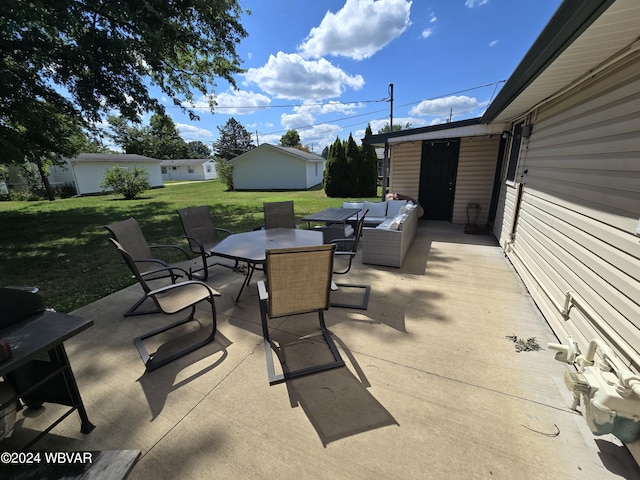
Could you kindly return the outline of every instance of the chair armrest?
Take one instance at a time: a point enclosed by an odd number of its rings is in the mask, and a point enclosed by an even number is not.
[[[190,284],[193,285],[199,285],[203,287],[209,291],[209,296],[221,296],[221,294],[202,281],[194,280],[188,280],[186,281],[161,287],[151,291],[146,295],[151,296],[156,295],[177,288]]]
[[[353,245],[354,241],[355,243],[355,238],[336,238],[338,239],[333,239],[327,242],[328,243],[332,243],[336,244],[336,254],[342,252],[346,253],[346,251],[353,247],[351,247],[346,246],[349,244]]]
[[[230,230],[225,228],[217,227],[215,227],[215,229],[216,231],[226,233],[227,235],[231,235],[234,233]]]
[[[181,237],[187,239],[189,244],[191,248],[194,253],[199,253],[201,255],[206,255],[206,252],[203,245],[199,240],[194,237],[188,236],[189,235],[184,235]],[[198,251],[196,252],[193,247],[193,243],[198,249]]]
[[[185,277],[190,278],[190,274],[184,269],[179,267],[171,266],[160,260],[156,259],[143,259],[139,260],[134,260],[135,263],[159,263],[163,267],[141,273],[140,273],[143,277],[156,274],[162,272],[166,271],[170,272],[173,276],[177,278],[183,276],[180,274],[174,274],[173,272],[177,270],[178,271],[183,273]]]
[[[190,257],[186,250],[182,247],[177,245],[163,244],[154,244],[149,246],[151,247],[149,248],[172,248],[180,250],[184,255],[185,255],[186,259],[190,259]]]
[[[355,257],[356,253],[351,251],[337,251],[333,253],[335,257],[348,257],[348,263],[346,267],[345,266],[343,270],[339,271],[335,269],[336,265],[334,261],[334,269],[333,273],[336,274],[345,274],[349,272],[350,270],[353,259]]]
[[[263,280],[259,280],[257,283],[258,290],[259,294],[259,300],[262,301],[268,300],[268,293],[266,287],[266,286]]]

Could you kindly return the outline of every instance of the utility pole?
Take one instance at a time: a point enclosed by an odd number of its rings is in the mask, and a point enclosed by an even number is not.
[[[389,145],[388,140],[385,143],[383,164],[382,181],[382,188],[381,201],[384,201],[386,198],[386,192],[388,181],[389,155]],[[390,114],[390,131],[389,133],[393,132],[393,83],[389,83],[389,88]]]

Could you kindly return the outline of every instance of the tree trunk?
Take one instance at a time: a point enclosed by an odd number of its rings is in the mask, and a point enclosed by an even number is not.
[[[40,157],[37,157],[34,159],[44,187],[47,195],[47,198],[51,201],[55,200],[55,196],[52,188],[48,179],[48,176],[45,170]]]

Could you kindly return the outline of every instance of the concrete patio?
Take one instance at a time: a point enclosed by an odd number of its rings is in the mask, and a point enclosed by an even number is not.
[[[558,342],[493,237],[463,234],[463,227],[439,222],[421,222],[417,237],[401,269],[362,265],[358,259],[344,281],[373,285],[368,311],[331,308],[325,319],[348,366],[269,387],[267,380],[255,279],[236,304],[233,300],[243,277],[227,268],[215,267],[208,283],[218,290],[218,334],[215,343],[147,375],[131,339],[168,320],[158,315],[124,318],[121,314],[140,296],[140,289],[135,285],[73,312],[96,322],[93,327],[65,343],[89,417],[96,427],[89,435],[80,434],[78,415],[71,415],[35,446],[37,450],[61,451],[141,450],[141,454],[128,479],[266,478],[432,479],[599,479],[640,478],[640,470],[624,446],[613,436],[593,437],[581,415],[570,410],[572,398],[561,377],[568,366],[556,361],[546,342]],[[13,437],[0,445],[4,451],[29,439],[59,407],[46,404],[44,409],[22,413]],[[542,350],[518,352],[509,335],[524,339],[534,337]],[[273,321],[284,332],[304,332],[306,319]],[[209,326],[210,314],[205,304],[198,313],[204,327]]]

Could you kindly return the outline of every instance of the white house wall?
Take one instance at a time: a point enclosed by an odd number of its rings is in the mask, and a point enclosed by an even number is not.
[[[185,165],[161,165],[162,168],[166,169],[166,174],[162,174],[163,180],[176,180],[195,181],[212,180],[217,178],[217,171],[215,162],[211,161],[203,164]],[[211,171],[207,173],[207,166],[209,166]],[[191,167],[193,171],[189,172],[189,167]]]
[[[323,174],[324,170],[325,162],[308,162],[306,168],[306,188],[310,188],[321,183],[323,180]]]
[[[496,232],[537,303],[561,340],[570,334],[584,350],[593,338],[603,338],[635,371],[640,371],[640,240],[636,234],[640,213],[640,56],[636,53],[553,102],[541,107],[533,119],[533,132],[522,154],[518,171],[524,182],[522,199],[517,220],[515,241],[508,243],[514,211],[517,189],[504,185],[500,210],[503,216]],[[574,301],[566,319],[560,312],[568,291]]]
[[[111,162],[91,162],[84,161],[80,162],[75,162],[73,168],[77,184],[78,194],[90,194],[102,192],[101,184],[107,170],[115,166],[124,167],[132,167],[136,166],[146,170],[149,176],[149,181],[152,187],[158,187],[163,186],[163,182],[159,163],[135,163]]]
[[[234,188],[240,190],[307,189],[306,169],[304,160],[275,150],[257,148],[246,154],[241,158],[237,157],[232,163],[233,167],[233,174]]]

